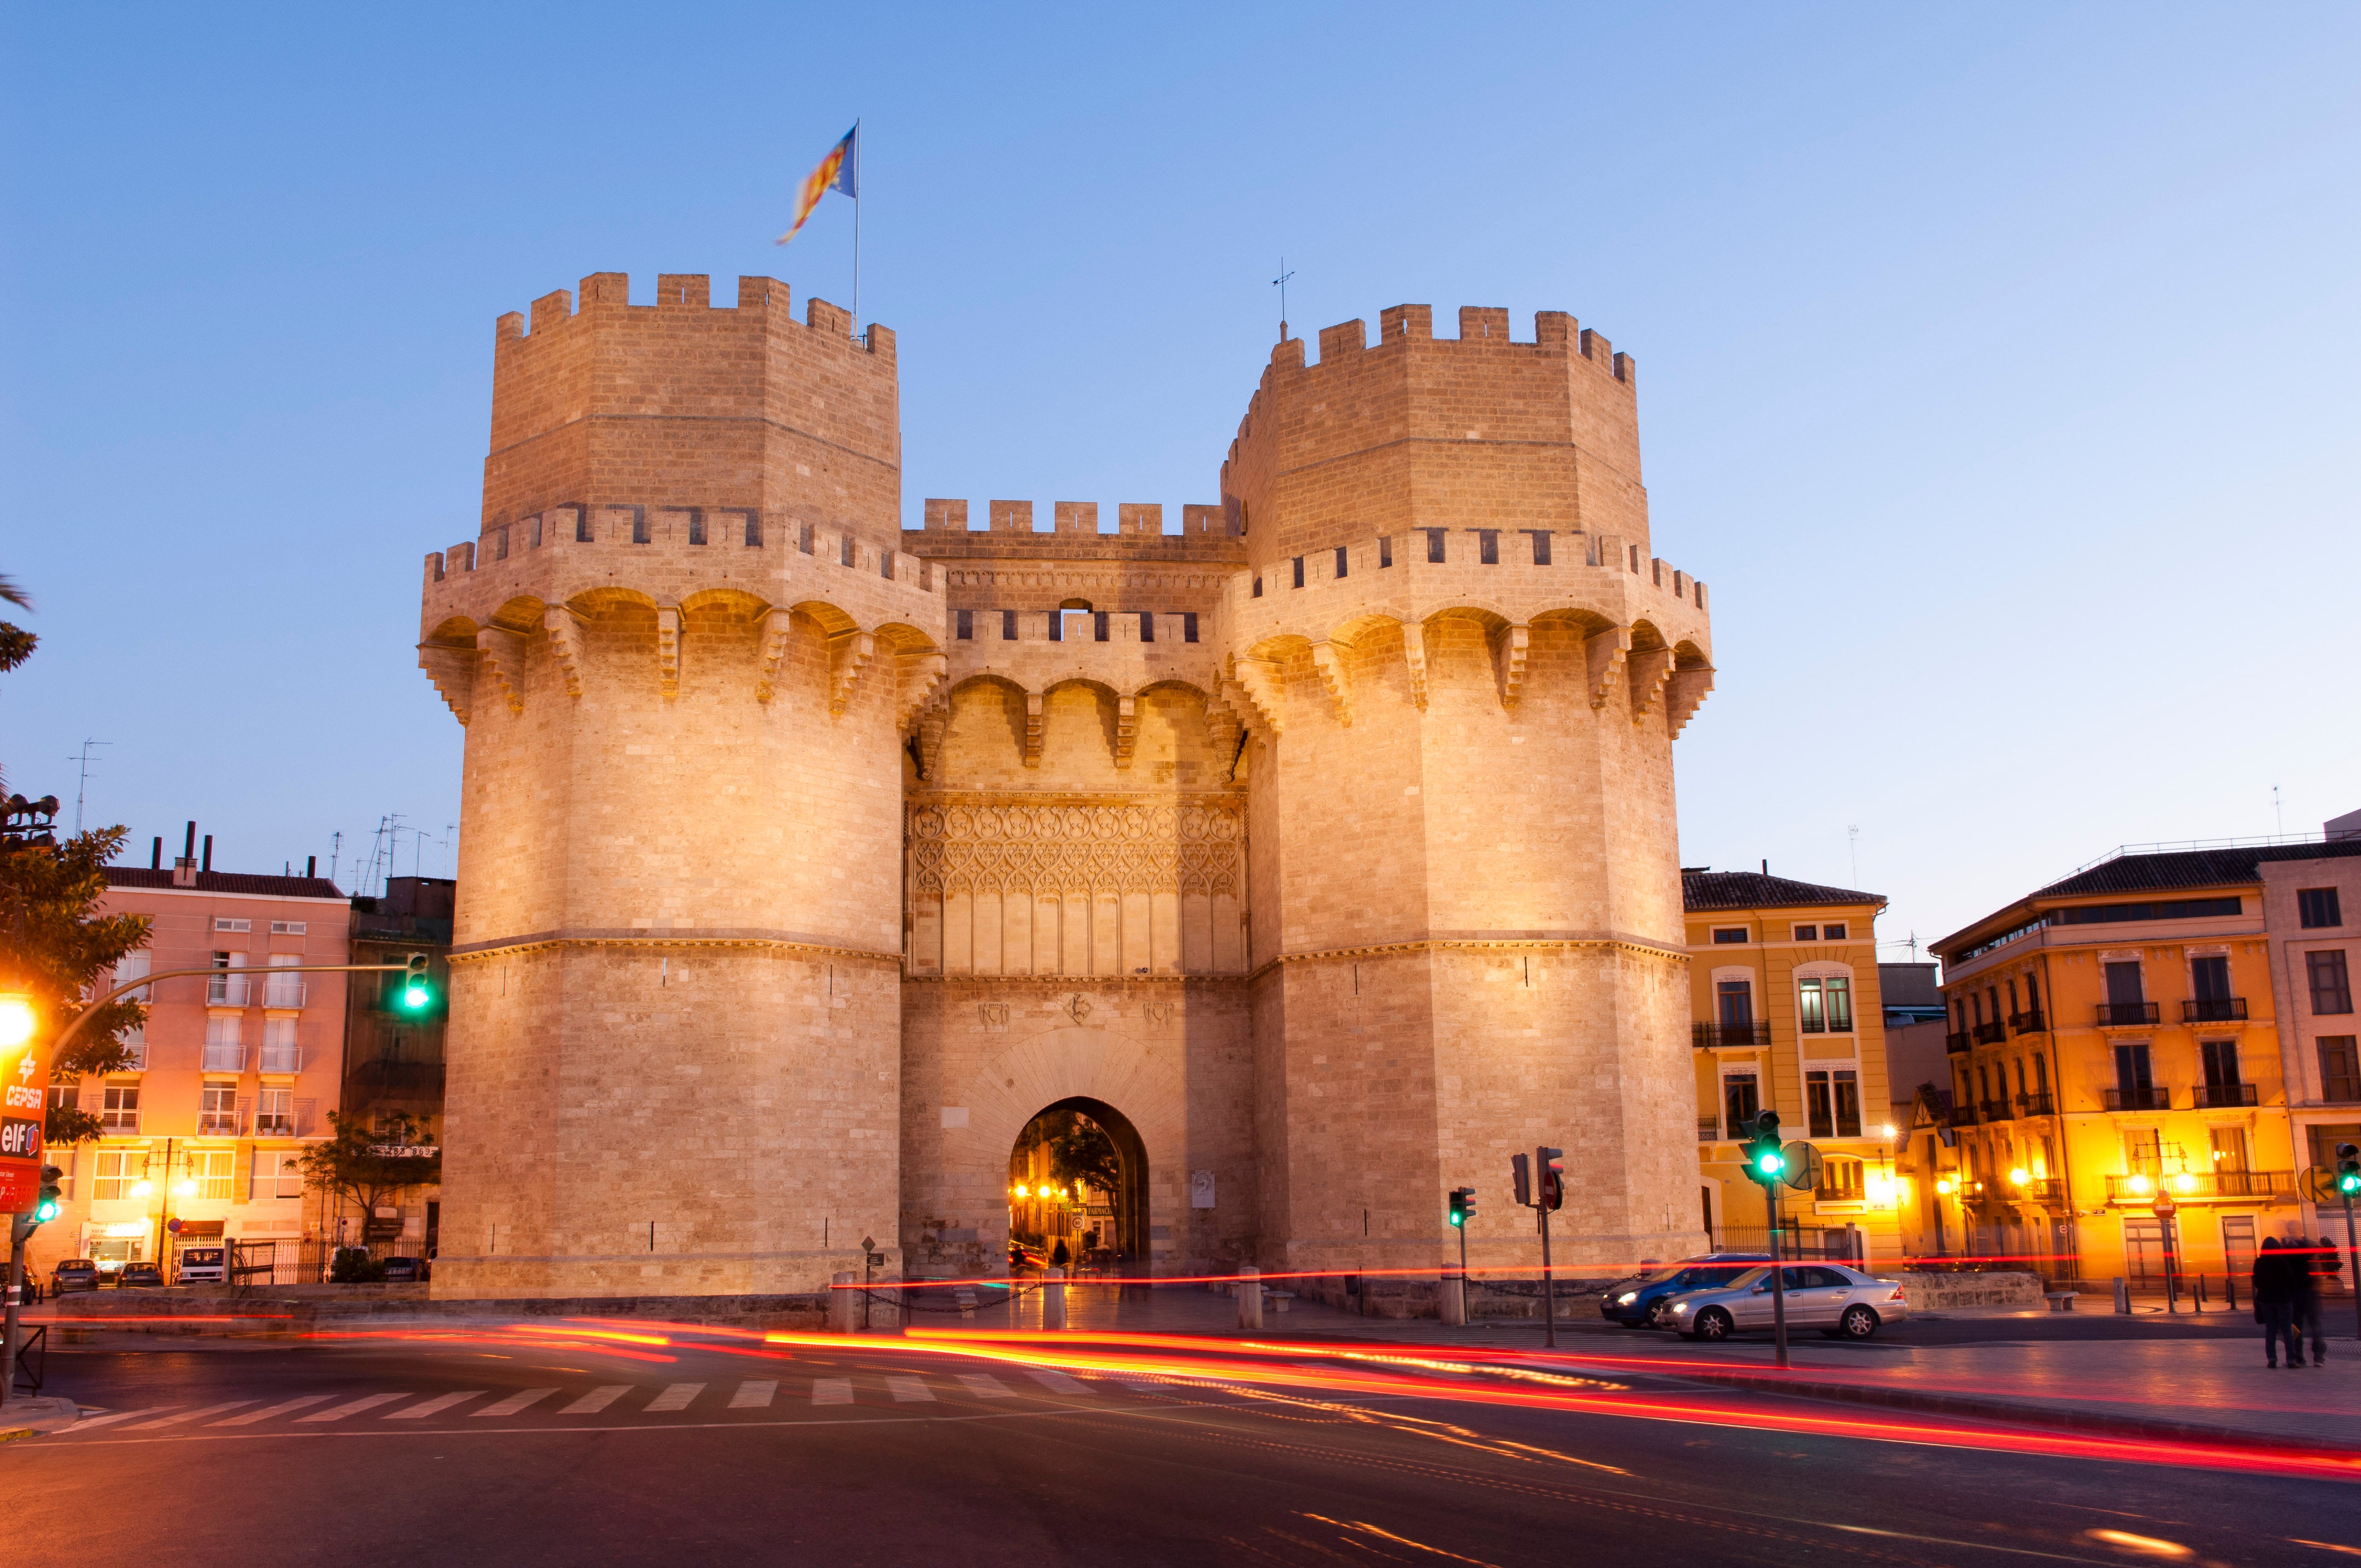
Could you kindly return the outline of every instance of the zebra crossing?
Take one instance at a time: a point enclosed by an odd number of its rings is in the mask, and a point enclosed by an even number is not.
[[[62,1436],[92,1432],[187,1435],[221,1429],[242,1434],[264,1432],[277,1426],[292,1432],[365,1427],[376,1422],[525,1420],[562,1429],[569,1417],[694,1416],[775,1409],[798,1403],[809,1408],[961,1404],[1045,1397],[1093,1397],[1118,1392],[1166,1394],[1172,1388],[1135,1379],[1088,1381],[1049,1367],[1005,1366],[999,1372],[872,1372],[857,1376],[741,1379],[733,1384],[699,1381],[602,1385],[578,1390],[554,1386],[520,1388],[500,1394],[487,1389],[381,1391],[305,1395],[268,1401],[252,1398],[189,1404],[100,1410],[87,1414]]]

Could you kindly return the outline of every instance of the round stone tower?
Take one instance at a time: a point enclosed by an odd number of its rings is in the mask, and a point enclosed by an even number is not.
[[[622,275],[586,278],[578,312],[564,291],[500,320],[480,535],[427,560],[420,660],[467,731],[448,1050],[444,1216],[434,1291],[444,1298],[806,1291],[860,1262],[864,1237],[895,1252],[899,1150],[902,731],[942,677],[943,597],[930,567],[900,551],[898,398],[893,334],[815,300],[798,325],[781,282],[741,277],[735,309],[711,307],[704,276],[662,276],[653,305],[630,305]]]
[[[1224,467],[1224,503],[1249,563],[1229,586],[1218,634],[1226,696],[1247,714],[1253,982],[1265,1267],[1424,1268],[1450,1251],[1443,1193],[1467,1183],[1483,1194],[1470,1262],[1532,1266],[1533,1218],[1506,1202],[1510,1156],[1545,1144],[1567,1150],[1568,1198],[1554,1224],[1560,1263],[1591,1269],[1678,1255],[1702,1242],[1671,742],[1711,685],[1705,587],[1651,554],[1631,361],[1562,313],[1542,313],[1532,341],[1512,341],[1505,310],[1462,309],[1456,340],[1435,338],[1429,306],[1384,311],[1376,345],[1358,320],[1322,331],[1314,366],[1298,338],[1278,345]]]

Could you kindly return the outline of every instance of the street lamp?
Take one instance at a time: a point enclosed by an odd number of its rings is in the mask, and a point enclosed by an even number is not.
[[[38,1017],[31,997],[25,993],[0,993],[0,1051],[12,1051],[25,1045],[32,1036],[38,1024]]]

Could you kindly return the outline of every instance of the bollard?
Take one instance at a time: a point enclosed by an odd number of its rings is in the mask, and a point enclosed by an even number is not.
[[[1237,1289],[1239,1327],[1245,1330],[1260,1331],[1263,1327],[1263,1299],[1257,1266],[1241,1267]]]
[[[856,1332],[859,1313],[859,1295],[850,1288],[855,1281],[855,1276],[851,1271],[839,1271],[831,1275],[832,1288],[829,1293],[828,1317],[829,1332],[849,1335]]]
[[[2113,1283],[2115,1312],[2122,1314],[2130,1314],[2132,1310],[2127,1279],[2123,1277],[2114,1277]]]
[[[1442,1280],[1439,1302],[1441,1322],[1446,1326],[1464,1326],[1467,1322],[1466,1284],[1464,1277],[1447,1276]]]
[[[1045,1330],[1062,1331],[1068,1327],[1065,1274],[1064,1267],[1052,1266],[1045,1270],[1043,1289],[1042,1325]]]
[[[2237,1309],[2236,1288],[2236,1277],[2235,1274],[2226,1274],[2225,1280],[2226,1310],[2235,1312]]]
[[[955,1299],[961,1318],[964,1320],[972,1320],[974,1316],[976,1306],[976,1296],[972,1288],[963,1286],[955,1289]]]

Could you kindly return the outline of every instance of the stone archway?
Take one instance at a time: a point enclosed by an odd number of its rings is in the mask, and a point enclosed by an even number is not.
[[[1120,1268],[1145,1263],[1149,1255],[1149,1162],[1146,1144],[1130,1119],[1106,1102],[1086,1096],[1071,1096],[1037,1111],[1027,1125],[1059,1112],[1076,1112],[1096,1124],[1114,1145],[1122,1173],[1114,1195],[1112,1224],[1105,1237]]]

